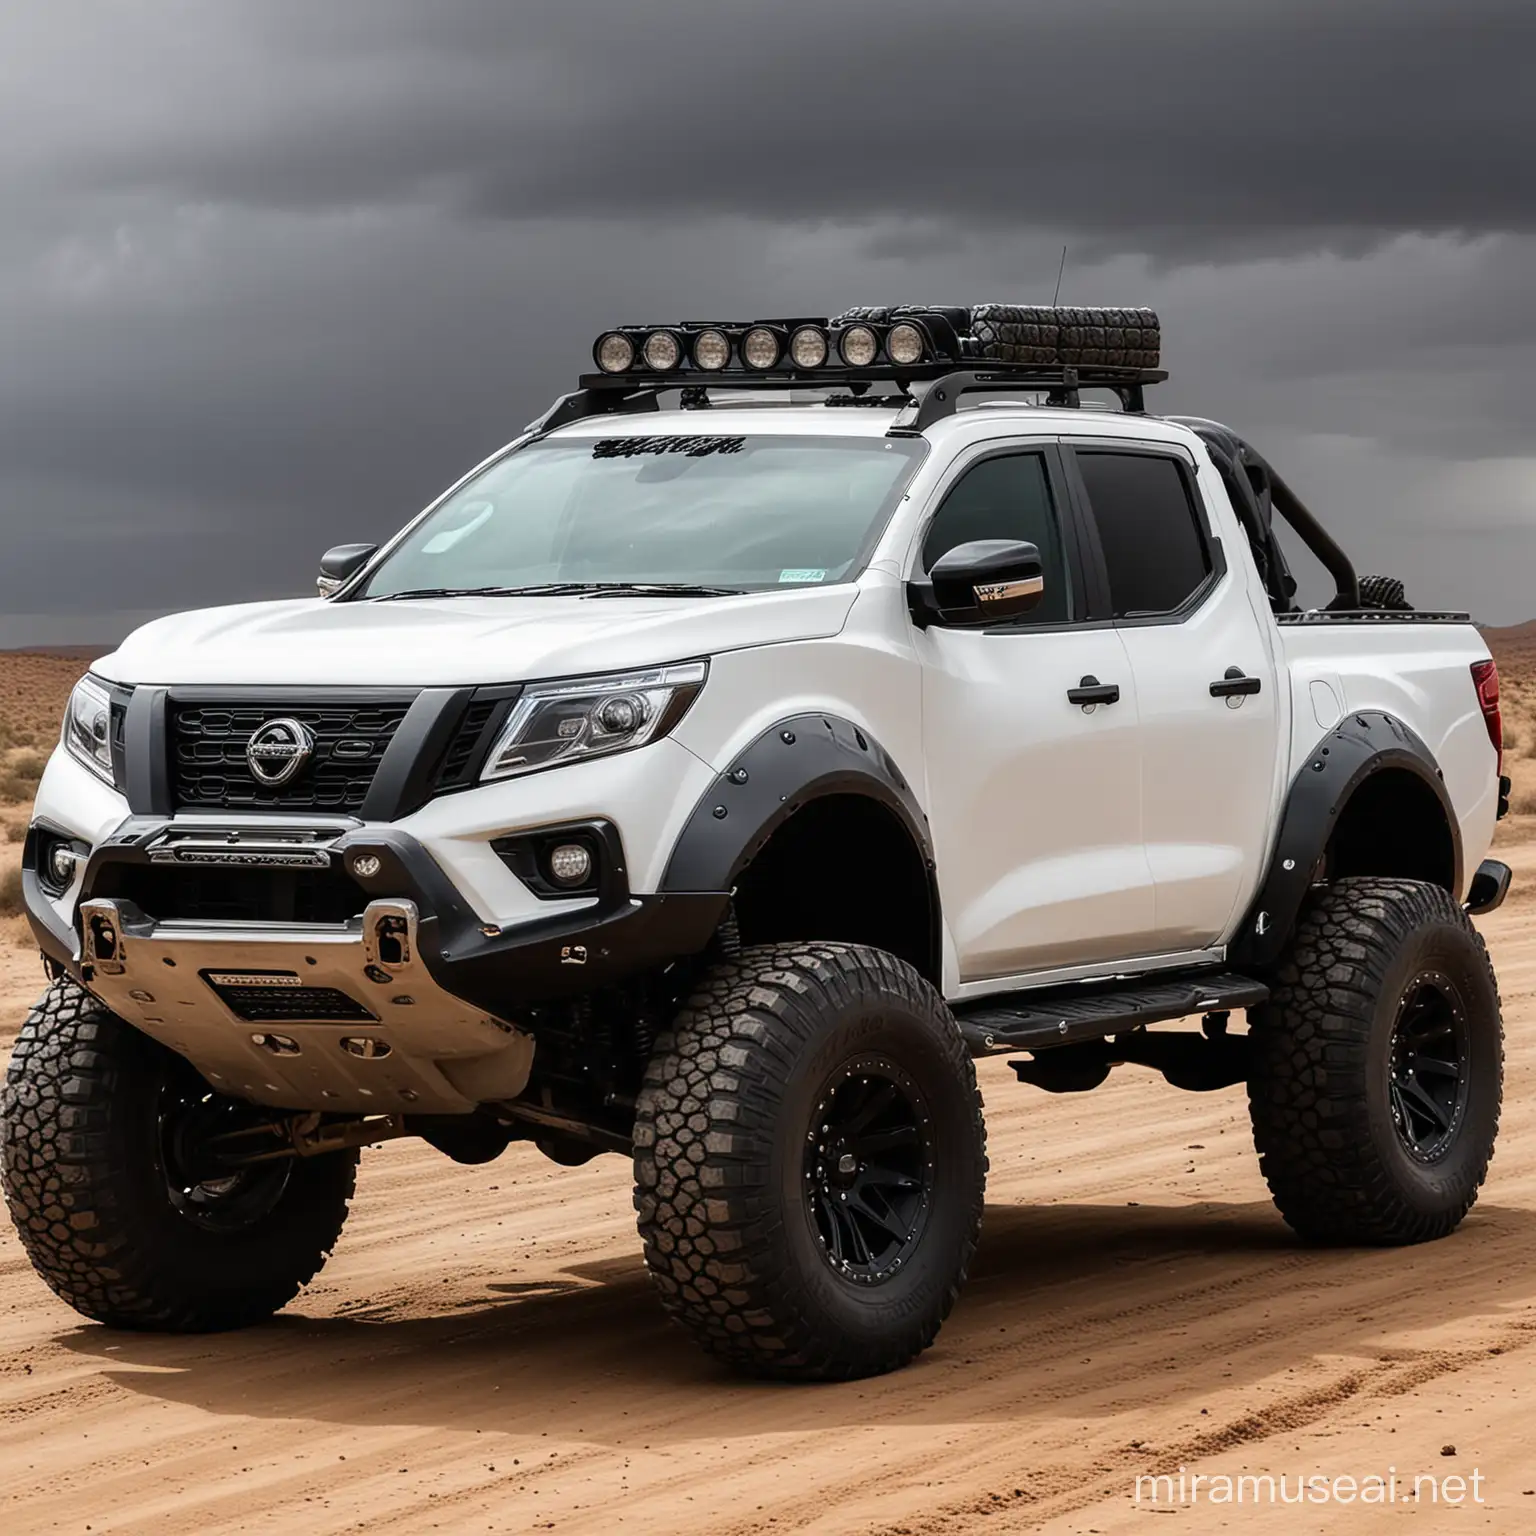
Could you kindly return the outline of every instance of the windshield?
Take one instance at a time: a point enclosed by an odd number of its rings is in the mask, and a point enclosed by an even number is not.
[[[370,577],[356,597],[556,586],[687,587],[718,591],[747,591],[838,582],[858,573],[927,446],[919,440],[866,437],[670,436],[535,441],[502,457],[460,488],[410,532]]]

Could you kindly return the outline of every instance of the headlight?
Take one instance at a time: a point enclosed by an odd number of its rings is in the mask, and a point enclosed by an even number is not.
[[[63,730],[63,743],[73,756],[108,784],[114,783],[111,747],[111,699],[103,688],[88,677],[77,683],[68,701]]]
[[[519,696],[504,731],[489,757],[481,780],[493,780],[645,745],[667,734],[684,715],[707,678],[707,662],[698,661],[643,671],[532,684]]]

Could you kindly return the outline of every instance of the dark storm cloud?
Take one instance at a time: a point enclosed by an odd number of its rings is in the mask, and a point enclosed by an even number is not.
[[[76,186],[154,188],[176,198],[322,209],[373,201],[445,201],[500,219],[564,214],[717,215],[802,219],[912,215],[1075,228],[1120,249],[1246,247],[1255,238],[1358,243],[1407,230],[1520,230],[1536,219],[1536,188],[1528,164],[1536,6],[1518,0],[972,0],[936,6],[927,0],[674,0],[664,5],[598,0],[325,0],[170,7],[176,24],[115,23],[107,48],[49,82],[61,154],[50,170]],[[115,112],[78,97],[97,83],[110,70]]]
[[[116,613],[301,589],[325,542],[384,535],[464,467],[509,437],[584,365],[589,336],[615,319],[829,311],[856,301],[1048,297],[1063,240],[1071,242],[1065,300],[1151,303],[1163,310],[1173,379],[1164,406],[1226,415],[1275,454],[1373,567],[1400,565],[1452,599],[1515,618],[1533,610],[1518,563],[1536,564],[1536,468],[1524,380],[1536,367],[1536,92],[1536,7],[1525,0],[1261,0],[451,0],[82,0],[0,12],[0,615],[74,609],[113,629]]]

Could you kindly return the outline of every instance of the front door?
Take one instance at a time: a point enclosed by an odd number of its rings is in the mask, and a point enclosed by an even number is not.
[[[943,907],[959,984],[1143,955],[1155,928],[1155,896],[1142,836],[1136,687],[1121,634],[1110,625],[1086,625],[1078,528],[1069,514],[1061,457],[1055,445],[989,445],[959,468],[924,536],[919,563],[925,571],[947,550],[974,539],[1002,538],[1032,541],[1041,551],[1046,587],[1040,606],[1022,619],[980,631],[931,627],[914,634],[923,670],[923,724],[929,805]],[[1119,689],[1114,702],[1076,702],[1068,695],[1087,686]]]

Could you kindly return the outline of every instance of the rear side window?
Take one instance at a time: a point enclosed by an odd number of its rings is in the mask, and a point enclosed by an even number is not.
[[[922,556],[923,570],[928,571],[941,556],[960,544],[980,540],[1004,539],[1031,542],[1039,549],[1046,589],[1040,603],[1018,622],[1030,624],[1066,623],[1070,616],[1066,566],[1060,528],[1043,457],[1036,452],[989,457],[968,470],[947,494],[925,536]]]
[[[1181,465],[1173,458],[1149,454],[1077,450],[1076,460],[1089,496],[1107,570],[1113,614],[1118,619],[1170,614],[1181,607],[1205,582],[1212,569],[1207,542]]]

